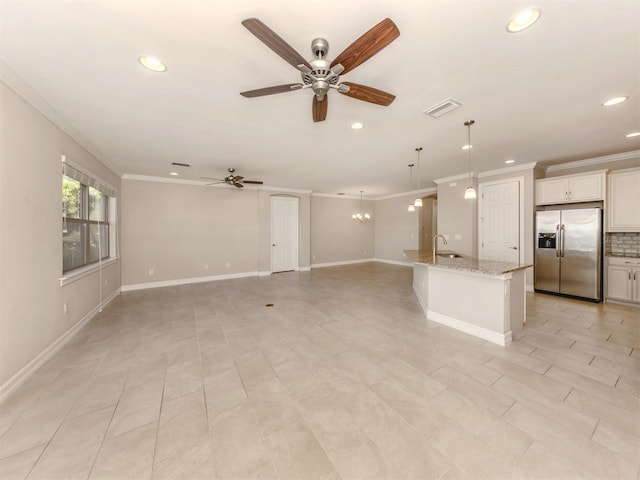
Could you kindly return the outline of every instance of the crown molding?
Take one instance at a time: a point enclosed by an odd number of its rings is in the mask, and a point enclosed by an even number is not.
[[[437,184],[438,185],[442,183],[446,183],[454,181],[462,180],[472,178],[476,176],[473,171],[469,173],[465,173],[433,180],[433,182]]]
[[[122,172],[94,145],[78,130],[54,107],[49,102],[21,77],[4,61],[0,60],[0,80],[9,88],[28,103],[50,121],[56,127],[68,135],[86,151],[110,170],[117,176],[122,176]]]
[[[128,180],[159,183],[187,185],[194,186],[205,186],[217,188],[235,188],[225,183],[221,183],[212,185],[206,180],[193,180],[142,175],[134,174],[125,174],[121,176],[121,180]],[[273,192],[286,193],[305,194],[309,195],[313,191],[307,190],[273,187],[262,185],[258,186],[250,185],[245,185],[245,190],[256,190]]]
[[[323,197],[327,198],[346,199],[354,199],[359,200],[361,196],[349,195],[343,195],[324,193],[320,193],[315,192],[311,193],[312,198],[313,197]],[[363,197],[363,200],[370,200],[369,198]]]
[[[609,155],[576,161],[554,165],[551,165],[545,168],[545,172],[561,171],[571,169],[616,162],[636,158],[640,158],[640,150],[634,150],[632,151]]]
[[[437,187],[431,187],[427,188],[418,190],[410,191],[394,194],[374,198],[375,201],[396,198],[406,196],[419,196],[421,197],[437,193]]]
[[[539,167],[537,162],[531,162],[525,164],[509,166],[498,169],[487,171],[482,172],[477,175],[478,178],[481,178],[510,173],[521,171],[531,170]]]

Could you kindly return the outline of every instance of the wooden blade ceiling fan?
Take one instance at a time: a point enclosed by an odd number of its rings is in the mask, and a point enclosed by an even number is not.
[[[229,175],[222,179],[218,179],[207,177],[199,177],[206,180],[211,180],[214,182],[206,184],[207,186],[225,183],[225,184],[239,188],[244,188],[245,184],[263,185],[263,181],[249,180],[245,180],[243,176],[237,175],[235,173],[235,168],[228,168]]]
[[[302,82],[280,85],[242,92],[242,96],[250,98],[287,92],[295,90],[311,88],[314,93],[312,108],[313,122],[320,122],[326,119],[328,107],[328,90],[333,89],[349,97],[383,106],[389,106],[395,98],[393,94],[367,86],[349,82],[340,82],[340,76],[349,72],[366,61],[388,45],[401,34],[392,20],[386,18],[366,32],[349,46],[330,63],[326,58],[328,51],[328,42],[323,38],[317,38],[312,41],[311,47],[314,58],[308,62],[284,40],[257,18],[248,18],[241,23],[268,47],[288,63],[301,72]]]

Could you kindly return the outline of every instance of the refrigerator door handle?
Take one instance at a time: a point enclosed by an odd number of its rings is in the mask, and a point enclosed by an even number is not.
[[[556,246],[555,253],[556,257],[560,257],[560,226],[558,223],[556,226]]]
[[[561,242],[560,251],[560,257],[564,257],[565,253],[564,242],[564,232],[565,226],[563,223],[560,227],[560,244]]]

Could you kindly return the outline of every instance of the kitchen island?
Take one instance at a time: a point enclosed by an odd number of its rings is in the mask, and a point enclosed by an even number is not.
[[[524,264],[484,260],[456,254],[452,252],[441,252],[434,256],[431,252],[415,250],[405,250],[404,254],[413,264],[413,288],[428,319],[503,346],[511,343],[512,339],[523,327],[526,316],[525,270],[532,264]]]

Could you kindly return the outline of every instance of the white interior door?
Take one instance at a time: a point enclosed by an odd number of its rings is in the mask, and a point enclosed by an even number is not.
[[[298,198],[294,197],[271,196],[271,269],[272,273],[297,270],[298,266]]]
[[[520,181],[506,181],[502,183],[489,184],[480,186],[480,239],[479,258],[489,260],[519,263],[521,256]]]

